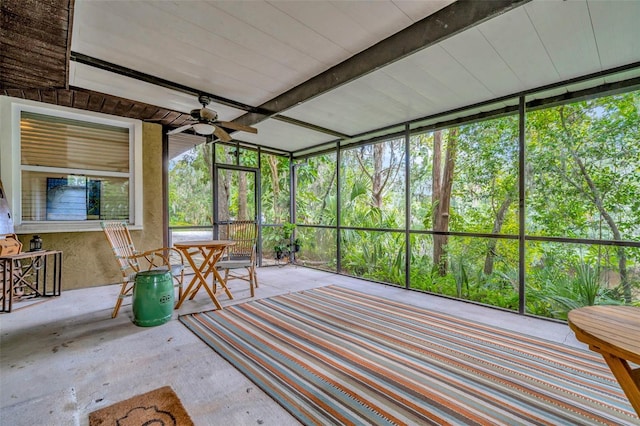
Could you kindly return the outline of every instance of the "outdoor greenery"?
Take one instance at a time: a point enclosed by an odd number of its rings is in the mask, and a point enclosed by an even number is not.
[[[305,264],[396,285],[468,300],[517,311],[522,302],[527,313],[566,320],[568,311],[581,305],[621,303],[640,305],[640,248],[634,246],[640,237],[640,93],[636,91],[529,110],[525,116],[525,163],[520,165],[519,116],[514,114],[411,135],[408,145],[408,170],[404,137],[398,136],[368,144],[341,148],[339,165],[335,151],[294,161],[291,167],[288,157],[262,153],[260,163],[263,260],[275,256],[274,248],[282,239],[283,225],[289,222],[289,170],[295,170],[295,237],[303,244],[295,259]],[[210,224],[210,165],[205,146],[173,163],[170,175],[170,215],[172,224]],[[235,197],[242,204],[238,184],[231,182],[226,199]],[[520,229],[520,202],[524,205],[524,229]],[[526,236],[524,253],[520,253],[519,235]],[[524,277],[519,276],[520,255],[524,256]],[[256,154],[243,165],[257,167]],[[520,176],[524,181],[524,199],[520,200]]]

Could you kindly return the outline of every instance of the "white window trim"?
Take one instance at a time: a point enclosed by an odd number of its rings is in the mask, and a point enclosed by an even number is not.
[[[129,168],[130,172],[129,221],[131,229],[142,229],[143,225],[142,197],[143,191],[142,178],[143,174],[142,165],[142,121],[65,107],[5,96],[0,96],[0,175],[11,211],[16,234],[68,232],[102,231],[99,220],[81,221],[22,221],[21,188],[21,171],[29,166],[21,166],[20,155],[21,150],[20,131],[20,119],[23,111],[125,128],[129,129],[130,143]]]

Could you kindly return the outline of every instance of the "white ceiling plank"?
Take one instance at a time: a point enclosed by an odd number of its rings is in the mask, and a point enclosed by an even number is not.
[[[440,45],[436,45],[417,53],[407,59],[408,66],[415,66],[425,72],[425,81],[432,81],[436,84],[440,84],[444,86],[452,93],[456,95],[457,100],[455,103],[460,106],[465,103],[468,105],[483,100],[492,98],[491,92],[447,52]],[[444,104],[451,104],[445,99],[439,99]]]
[[[559,80],[560,77],[528,16],[523,8],[517,8],[484,23],[477,27],[493,47],[497,53],[515,74],[523,85],[530,87],[539,87]]]
[[[166,22],[173,37],[194,49],[200,49],[219,56],[232,64],[250,69],[288,83],[290,79],[296,78],[299,65],[314,59],[280,43],[266,34],[250,26],[221,10],[208,3],[194,2],[188,7],[168,2],[153,2],[154,7],[163,11],[154,21]],[[173,21],[178,21],[175,28],[171,28]],[[179,22],[175,17],[181,17]]]
[[[135,99],[156,106],[187,113],[196,108],[200,107],[195,97],[187,94],[147,83],[85,65],[71,62],[70,66],[73,77],[70,81],[70,85],[109,94],[127,99]],[[213,102],[208,107],[218,112],[220,120],[230,121],[242,115],[244,111]]]
[[[494,97],[517,92],[523,90],[523,84],[483,35],[476,27],[443,41],[440,45],[459,63],[491,92]]]
[[[587,5],[585,0],[566,1],[546,0],[544,1],[534,1],[523,6],[530,18],[554,65],[562,80],[568,79],[593,72],[601,71],[601,67]]]
[[[381,127],[376,124],[382,115],[372,108],[363,108],[359,102],[355,102],[342,92],[337,93],[331,92],[310,101],[310,105],[305,104],[300,109],[294,108],[287,111],[286,115],[343,133],[351,135],[359,133],[369,128]]]
[[[261,145],[262,146],[281,149],[287,151],[294,151],[302,149],[309,146],[312,146],[337,139],[333,136],[321,133],[277,120],[271,119],[260,123],[255,126],[258,130],[258,134],[238,133],[237,139],[243,141]]]
[[[245,22],[249,25],[265,33],[298,51],[307,53],[324,65],[320,68],[309,66],[308,77],[316,74],[327,68],[336,64],[350,55],[348,51],[309,28],[302,23],[268,3],[263,1],[214,1],[216,7]]]
[[[454,2],[456,0],[430,0],[426,1],[412,0],[393,0],[393,3],[407,15],[411,19],[415,22],[418,21],[424,17],[428,16]]]
[[[640,61],[640,1],[617,1],[614,8],[610,2],[589,0],[588,4],[601,62],[604,70],[628,64],[632,62]]]
[[[286,111],[285,115],[301,121],[307,122],[339,132],[350,135],[357,133],[361,126],[361,120],[358,115],[359,111],[343,104],[337,97],[332,94],[325,94],[320,97],[293,108]]]
[[[188,41],[189,35],[174,28],[183,20],[173,20],[174,24],[167,26],[163,32],[157,24],[150,28],[134,20],[120,31],[123,20],[147,14],[158,19],[171,17],[166,14],[158,16],[154,15],[156,8],[144,9],[142,3],[117,2],[118,7],[112,8],[98,7],[82,21],[85,27],[89,26],[92,30],[84,30],[84,43],[89,43],[88,49],[98,58],[123,65],[133,69],[203,90],[251,104],[259,103],[288,88],[289,82],[285,79],[276,79],[263,73],[241,66],[228,60],[218,52],[210,52],[183,42],[181,38]],[[226,83],[211,87],[212,80],[224,80]],[[85,54],[86,47],[73,46],[75,50]],[[226,50],[219,48],[230,56],[234,54],[234,49]],[[264,92],[263,87],[273,87],[273,92]],[[140,55],[136,52],[148,52],[152,54]],[[246,55],[246,60],[250,60],[252,55]],[[255,95],[263,93],[262,99]]]
[[[200,90],[252,105],[260,105],[449,4],[453,0],[431,1],[395,0],[356,1],[327,0],[297,1],[174,0],[162,2],[137,0],[133,1],[76,1],[71,50]],[[640,61],[639,33],[640,1],[594,0],[535,0],[494,18],[473,28],[286,110],[283,115],[348,134],[358,134],[385,126],[432,115],[617,66]],[[155,86],[77,63],[71,63],[70,84],[184,112],[199,107],[191,95]],[[296,150],[334,140],[333,136],[269,119],[259,125],[259,135],[238,133],[238,139],[284,150]],[[242,115],[242,111],[214,105],[222,120],[231,120]],[[621,81],[622,76],[575,84],[572,88],[588,88],[599,82]],[[462,116],[495,108],[496,103],[446,117]],[[560,87],[527,99],[564,93],[568,90]],[[623,77],[637,77],[640,71],[629,71]]]
[[[369,111],[369,119],[373,118],[374,122],[362,122],[359,127],[358,132],[362,132],[368,128],[376,128],[407,121],[422,115],[420,111],[424,111],[433,108],[433,103],[429,105],[429,101],[415,92],[411,93],[406,86],[383,72],[374,72],[339,89],[338,92],[342,94],[346,100],[340,103],[345,104],[351,104],[353,108]]]
[[[458,104],[464,101],[444,84],[437,79],[432,77],[417,64],[412,63],[413,59],[406,58],[382,69],[382,71],[388,74],[423,97],[428,100],[430,104],[435,106],[435,109],[441,109],[445,105]],[[425,51],[421,62],[427,60],[430,54],[430,51]]]
[[[362,27],[366,31],[373,35],[377,40],[381,40],[390,36],[402,29],[411,25],[414,21],[403,12],[400,8],[390,1],[377,1],[373,2],[359,1],[339,1],[331,1],[332,5]],[[428,2],[423,2],[424,7],[428,5]],[[375,22],[375,26],[370,24]]]
[[[379,70],[364,77],[362,81],[365,81],[371,86],[384,93],[388,97],[392,99],[402,107],[403,115],[403,121],[412,119],[423,116],[427,112],[432,111],[437,109],[437,105],[429,98],[424,96],[412,87],[406,84],[387,70]]]
[[[353,20],[329,2],[315,1],[300,1],[277,0],[269,2],[275,7],[300,22],[306,26],[349,52],[353,55],[371,45],[371,39],[370,35],[363,26]],[[375,2],[370,5],[375,8]]]

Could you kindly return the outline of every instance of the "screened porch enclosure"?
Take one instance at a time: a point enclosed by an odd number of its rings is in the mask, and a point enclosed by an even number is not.
[[[255,220],[259,225],[259,257],[261,266],[278,265],[288,262],[414,290],[496,307],[516,313],[565,320],[570,309],[593,304],[640,304],[640,96],[637,79],[625,80],[621,74],[610,74],[593,81],[571,82],[540,91],[520,94],[449,114],[427,117],[295,152],[285,152],[241,142],[208,144],[196,136],[201,143],[170,159],[168,200],[171,240],[217,237],[219,225],[235,220]],[[285,245],[285,257],[277,254]],[[639,69],[625,71],[635,76]]]

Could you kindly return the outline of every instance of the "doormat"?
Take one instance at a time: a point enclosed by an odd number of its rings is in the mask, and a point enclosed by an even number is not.
[[[183,406],[180,400],[171,387],[167,386],[136,396],[90,413],[89,418],[89,426],[119,425],[126,426],[158,425],[169,426],[194,426],[193,422]]]

